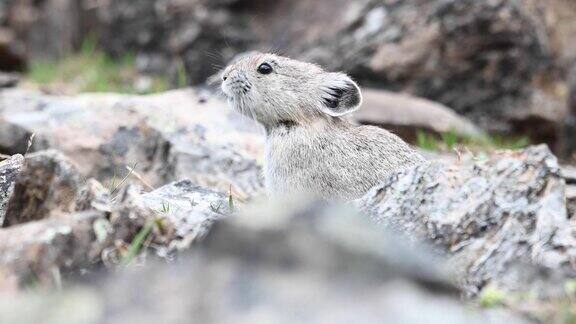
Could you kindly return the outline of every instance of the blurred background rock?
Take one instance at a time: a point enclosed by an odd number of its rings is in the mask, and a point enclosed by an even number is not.
[[[568,70],[576,56],[576,47],[571,37],[576,31],[576,4],[570,0],[537,1],[533,0],[360,0],[280,1],[238,0],[217,1],[197,0],[157,0],[141,1],[119,0],[3,0],[0,5],[0,71],[28,71],[34,80],[42,82],[57,81],[64,83],[75,76],[54,77],[49,74],[67,74],[51,70],[38,62],[66,59],[78,52],[93,56],[95,50],[104,52],[99,70],[118,63],[120,68],[108,73],[113,75],[92,82],[79,90],[115,91],[114,87],[102,84],[117,84],[122,91],[148,92],[187,85],[201,85],[238,53],[251,49],[268,50],[319,63],[331,70],[347,71],[364,86],[406,93],[438,102],[471,120],[482,129],[499,135],[527,137],[532,143],[548,143],[559,153],[570,158],[574,141],[563,129],[564,122],[573,112],[567,108],[569,95]],[[81,69],[65,65],[59,67],[69,74],[82,74]],[[388,120],[376,117],[362,122],[387,125]],[[80,61],[75,64],[87,68],[92,64]]]

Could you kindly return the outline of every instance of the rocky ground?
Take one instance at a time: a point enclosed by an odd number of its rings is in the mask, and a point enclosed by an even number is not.
[[[574,323],[576,317],[576,168],[573,164],[576,143],[576,49],[571,38],[576,28],[576,9],[571,0],[433,0],[314,0],[278,1],[273,4],[253,0],[177,1],[0,0],[0,319],[1,323],[79,323],[286,322],[348,323],[353,322],[428,323]],[[357,201],[336,205],[305,200],[267,201],[261,175],[264,133],[260,126],[232,111],[206,83],[232,56],[249,49],[273,50],[323,64],[328,70],[347,70],[363,87],[364,103],[351,121],[386,127],[421,149],[430,162],[392,175]],[[88,34],[96,38],[104,51],[113,58],[132,52],[139,73],[168,75],[175,86],[182,78],[193,87],[147,95],[108,93],[69,93],[30,85],[24,72],[40,59],[65,57],[77,48]],[[498,136],[519,136],[536,145],[503,145]],[[518,150],[501,150],[504,146],[523,147]]]
[[[56,318],[72,304],[78,311],[68,317],[69,323],[139,321],[154,323],[161,320],[175,323],[190,316],[191,310],[199,309],[194,318],[216,321],[257,321],[289,322],[300,319],[318,322],[348,322],[352,317],[367,323],[382,319],[397,322],[492,322],[540,320],[566,316],[562,307],[572,296],[576,242],[573,213],[576,208],[574,169],[563,167],[545,145],[479,157],[470,151],[392,175],[354,204],[337,207],[305,201],[263,203],[260,171],[263,137],[258,126],[231,111],[220,99],[192,88],[147,96],[88,94],[76,96],[54,96],[18,89],[0,91],[1,149],[7,154],[0,164],[1,211],[0,260],[3,322],[31,323],[48,315]],[[446,118],[472,134],[478,131],[467,122],[445,112]],[[417,107],[433,104],[403,96],[398,97]],[[470,304],[504,308],[469,310]],[[427,310],[411,316],[404,307]],[[373,93],[369,96],[398,96],[388,93]],[[162,294],[163,302],[159,303],[153,294]],[[21,318],[23,309],[34,309]],[[52,297],[52,289],[63,290]]]

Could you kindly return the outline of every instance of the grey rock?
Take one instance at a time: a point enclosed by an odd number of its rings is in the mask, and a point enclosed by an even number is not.
[[[468,295],[474,295],[490,284],[506,291],[527,291],[538,296],[560,296],[563,292],[563,282],[576,274],[572,265],[576,254],[575,222],[567,213],[565,180],[561,177],[557,160],[545,146],[536,146],[517,152],[503,152],[484,162],[468,161],[453,165],[435,162],[394,175],[372,190],[357,203],[376,220],[388,227],[409,237],[431,242],[449,255],[452,264],[459,274],[459,283]]]
[[[568,165],[563,165],[561,169],[561,176],[564,178],[567,185],[566,192],[566,199],[568,210],[569,216],[572,218],[576,217],[576,166]]]
[[[5,71],[22,71],[25,67],[27,63],[27,56],[25,50],[24,44],[18,39],[13,30],[2,27],[0,27],[0,70]]]
[[[407,248],[390,233],[383,232],[361,217],[351,214],[341,207],[325,207],[292,202],[281,208],[257,208],[241,216],[226,219],[215,226],[202,248],[180,264],[169,266],[152,266],[103,279],[95,285],[67,289],[57,295],[27,295],[23,297],[2,298],[0,304],[0,320],[9,322],[15,319],[24,324],[48,319],[60,323],[73,323],[79,321],[90,323],[174,323],[191,322],[214,323],[292,323],[296,322],[319,323],[466,323],[524,323],[520,317],[503,312],[496,314],[475,310],[463,305],[455,289],[439,272],[433,260],[424,257],[420,251]]]
[[[562,165],[560,169],[560,173],[561,175],[565,180],[567,184],[576,184],[576,166],[574,165]]]
[[[294,54],[304,59],[317,62],[331,70],[345,70],[364,85],[405,92],[439,102],[456,110],[487,130],[505,132],[514,132],[517,122],[510,116],[527,108],[530,103],[525,101],[532,92],[532,81],[553,61],[542,17],[530,13],[523,1],[488,0],[444,1],[411,0],[407,1],[354,1],[361,9],[351,12],[356,16],[338,29],[330,30],[321,37],[295,49]],[[542,117],[541,121],[554,124],[560,120],[548,120]]]
[[[576,31],[576,3],[570,0],[556,0],[543,2],[536,0],[523,0],[527,7],[533,11],[540,12],[547,18],[544,22],[548,31],[548,35],[553,50],[555,54],[555,64],[563,69],[572,61],[576,58],[576,44],[572,41],[571,37]]]
[[[562,146],[561,146],[563,157],[571,160],[576,161],[576,60],[575,60],[568,74],[568,97],[567,101],[568,111],[564,119],[562,135]]]
[[[5,217],[6,213],[6,208],[11,197],[14,191],[15,184],[17,179],[21,172],[24,164],[24,157],[21,155],[14,155],[0,162],[0,228],[4,222]]]
[[[81,18],[80,1],[72,0],[45,0],[41,1],[25,0],[3,0],[0,6],[0,35],[8,35],[11,39],[7,46],[0,40],[0,54],[1,58],[0,70],[11,71],[22,71],[29,65],[29,58],[49,59],[60,58],[70,53],[76,49],[85,33],[81,25]],[[0,39],[9,38],[0,36]]]
[[[28,51],[31,59],[54,59],[63,58],[69,55],[77,49],[86,36],[88,37],[87,33],[83,27],[83,13],[81,10],[82,2],[75,0],[45,0],[40,2],[30,1],[29,5],[33,6],[34,18],[29,25],[21,31],[21,36],[26,42]]]
[[[23,288],[34,284],[45,287],[54,287],[60,285],[63,276],[66,272],[84,267],[89,267],[98,262],[104,245],[94,239],[93,225],[96,219],[104,219],[105,215],[103,212],[91,211],[82,213],[61,215],[57,218],[50,218],[32,222],[9,228],[0,229],[0,291],[5,293],[18,291]],[[113,244],[110,240],[107,244]]]
[[[128,51],[135,51],[138,55],[138,66],[143,72],[154,73],[169,73],[175,80],[183,70],[186,74],[188,84],[200,84],[215,71],[214,66],[223,65],[237,52],[244,50],[255,41],[242,15],[238,15],[232,8],[237,1],[160,1],[156,0],[135,2],[122,0],[99,3],[89,14],[94,19],[97,32],[104,48],[114,55],[122,55]]]
[[[382,126],[408,141],[415,142],[419,130],[438,135],[446,133],[453,133],[460,137],[480,140],[486,135],[467,119],[460,116],[449,108],[431,101],[403,94],[397,94],[386,91],[373,89],[363,89],[363,103],[359,110],[354,113],[354,119],[361,123]]]
[[[245,197],[260,194],[262,187],[259,160],[263,153],[263,137],[259,126],[229,109],[225,103],[213,97],[197,93],[191,89],[181,90],[150,96],[126,96],[110,94],[90,94],[75,96],[48,96],[22,90],[14,89],[0,92],[0,151],[8,153],[25,152],[31,136],[35,134],[30,151],[34,151],[51,148],[60,150],[71,159],[86,177],[94,177],[103,183],[118,182],[131,172],[126,167],[133,169],[147,185],[154,187],[178,180],[188,178],[203,187],[212,188],[225,192],[232,186],[237,193]],[[128,177],[131,182],[136,177]]]
[[[567,207],[570,218],[572,218],[576,217],[576,185],[572,184],[572,185],[567,186],[566,193]]]
[[[0,88],[7,88],[14,87],[18,84],[20,80],[20,76],[19,75],[14,73],[10,73],[0,72]]]
[[[70,161],[58,151],[42,151],[27,156],[23,169],[15,180],[14,188],[7,205],[3,225],[5,227],[51,217],[49,215],[65,212],[79,211],[83,208],[90,209],[90,205],[83,199],[82,192],[89,191],[85,186],[85,180]]]
[[[174,183],[169,184],[151,192],[142,195],[138,198],[140,206],[144,206],[149,209],[155,211],[163,218],[169,221],[175,232],[175,237],[170,243],[169,250],[184,250],[190,247],[191,244],[204,238],[207,234],[211,227],[216,221],[224,218],[232,213],[233,206],[225,196],[218,192],[202,188],[187,180],[182,180]]]
[[[231,214],[227,198],[216,192],[201,188],[188,181],[177,182],[143,195],[132,186],[120,191],[113,201],[107,191],[94,179],[82,180],[77,170],[59,154],[52,152],[40,152],[27,157],[25,169],[13,181],[17,183],[6,208],[6,222],[0,232],[0,292],[17,291],[34,283],[42,287],[58,287],[63,279],[100,268],[104,265],[110,267],[126,263],[128,247],[147,225],[154,224],[146,239],[154,248],[139,254],[135,260],[143,260],[147,257],[170,259],[188,250],[205,236],[214,222]],[[16,169],[18,160],[21,166],[23,159],[16,156],[11,164]]]

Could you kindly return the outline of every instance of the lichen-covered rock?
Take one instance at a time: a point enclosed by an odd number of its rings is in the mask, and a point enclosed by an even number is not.
[[[452,263],[459,273],[460,284],[468,294],[474,295],[488,285],[494,285],[507,291],[530,291],[540,296],[557,295],[563,293],[563,281],[576,275],[574,264],[576,257],[576,225],[573,218],[568,218],[566,202],[566,185],[560,174],[556,159],[545,146],[536,146],[517,152],[506,152],[499,154],[484,162],[462,162],[451,166],[437,161],[395,174],[372,190],[357,203],[376,220],[390,228],[414,238],[433,242],[448,253]]]
[[[4,222],[5,217],[6,213],[6,208],[11,197],[14,191],[15,184],[22,170],[24,163],[24,157],[21,155],[14,155],[0,162],[0,228]]]
[[[69,305],[64,317],[58,318],[59,323],[72,323],[71,319],[96,323],[183,323],[188,322],[211,323],[291,323],[304,321],[308,323],[509,323],[524,323],[524,319],[503,311],[478,311],[462,304],[457,292],[439,271],[434,261],[423,255],[421,250],[408,248],[392,234],[374,227],[369,221],[341,207],[325,207],[315,204],[292,203],[253,208],[246,214],[220,222],[215,226],[200,250],[179,264],[168,266],[155,265],[100,280],[95,286],[65,290],[57,295],[32,296],[0,298],[0,320],[5,322],[34,323],[46,318],[47,314],[60,314]]]
[[[182,180],[162,187],[158,189],[140,196],[139,203],[149,209],[158,212],[159,216],[167,220],[175,230],[175,238],[170,244],[174,249],[181,250],[189,248],[192,243],[205,237],[214,222],[231,214],[234,202],[233,197],[226,197],[220,193],[200,187],[188,180]]]

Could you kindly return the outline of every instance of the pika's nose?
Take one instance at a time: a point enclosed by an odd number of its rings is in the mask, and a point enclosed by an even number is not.
[[[229,67],[225,69],[222,74],[222,81],[226,81],[230,76],[231,72],[232,74],[233,68],[231,67]]]

